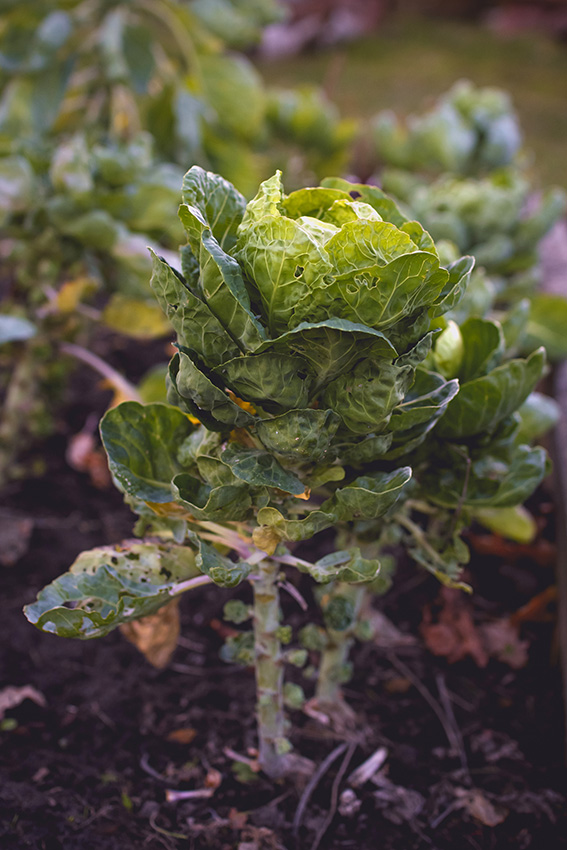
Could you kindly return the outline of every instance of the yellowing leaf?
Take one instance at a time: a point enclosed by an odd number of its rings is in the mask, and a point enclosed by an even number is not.
[[[117,293],[111,297],[103,312],[102,317],[105,324],[111,329],[136,339],[150,339],[162,337],[171,333],[170,325],[157,303],[130,297]]]
[[[88,277],[82,276],[64,283],[57,293],[56,302],[57,311],[64,313],[72,312],[76,310],[78,305],[86,294],[93,292],[97,286],[96,281]]]
[[[242,409],[254,415],[256,414],[256,408],[249,402],[243,400],[230,390],[228,390],[227,393],[233,402],[239,406]]]
[[[179,600],[174,598],[171,602],[159,609],[156,613],[120,626],[123,636],[137,648],[153,666],[159,669],[164,668],[169,662],[177,645],[180,630],[179,611]]]
[[[192,520],[193,516],[183,507],[174,502],[162,503],[157,503],[146,501],[145,504],[155,513],[159,516],[170,518]]]
[[[264,551],[269,555],[273,555],[281,539],[274,529],[265,525],[254,529],[253,534],[253,541],[255,546]]]

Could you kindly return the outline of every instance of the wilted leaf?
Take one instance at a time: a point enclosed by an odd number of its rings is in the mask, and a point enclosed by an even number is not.
[[[120,545],[96,548],[82,553],[67,572],[39,592],[36,602],[26,606],[23,611],[27,619],[40,629],[64,637],[87,639],[103,636],[121,624],[150,615],[171,601],[179,583],[200,575],[193,550],[189,547],[172,544],[126,541]]]
[[[155,613],[120,626],[123,636],[137,648],[154,667],[162,669],[167,666],[176,648],[180,630],[179,599],[173,599]]]
[[[463,808],[474,818],[485,826],[493,828],[497,826],[503,822],[509,814],[508,810],[500,806],[496,806],[486,797],[484,792],[479,789],[469,789],[455,788],[455,794],[459,802],[459,808]]]
[[[427,647],[435,655],[446,657],[450,664],[461,660],[469,654],[480,668],[485,667],[488,662],[488,656],[474,622],[470,606],[466,601],[460,591],[450,588],[442,588],[440,595],[442,607],[435,621],[430,607],[425,607],[421,628],[421,632]]]

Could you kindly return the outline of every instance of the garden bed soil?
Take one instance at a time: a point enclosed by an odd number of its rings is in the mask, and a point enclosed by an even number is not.
[[[24,618],[20,610],[46,584],[66,569],[80,550],[131,536],[132,518],[114,489],[97,490],[86,475],[72,470],[64,460],[69,434],[79,431],[94,400],[83,395],[91,377],[80,369],[61,421],[68,423],[45,445],[46,476],[11,485],[2,498],[2,517],[30,532],[27,550],[14,566],[0,569],[4,611],[0,622],[2,659],[0,691],[7,686],[32,686],[32,697],[7,710],[0,730],[0,847],[4,850],[136,850],[145,849],[308,850],[317,846],[331,850],[393,850],[478,848],[552,850],[567,846],[563,712],[554,616],[523,622],[521,632],[529,662],[518,670],[494,658],[481,668],[469,655],[454,663],[430,653],[423,640],[423,620],[450,617],[455,600],[442,596],[437,581],[408,563],[401,563],[393,590],[375,604],[405,635],[388,642],[359,644],[354,655],[355,675],[344,691],[356,714],[356,726],[344,736],[297,711],[291,736],[296,750],[319,765],[339,746],[335,759],[308,797],[301,781],[274,783],[249,771],[234,772],[235,754],[249,755],[255,744],[253,671],[223,664],[219,659],[223,628],[219,621],[224,602],[233,595],[248,599],[248,586],[230,592],[205,586],[182,599],[182,638],[168,669],[157,671],[116,631],[104,639],[78,643],[38,632]],[[456,655],[465,653],[480,624],[504,618],[553,585],[553,517],[550,494],[543,488],[530,503],[542,531],[536,547],[506,546],[478,531],[471,538],[473,556],[467,576],[475,590],[463,609],[469,632],[456,633]],[[388,753],[376,780],[352,789],[347,782],[351,772],[381,746]],[[285,619],[298,628],[307,620],[291,596],[285,599]],[[171,802],[171,790],[212,789],[210,797]],[[302,579],[298,589],[310,600],[309,582]],[[103,406],[104,392],[94,402]]]

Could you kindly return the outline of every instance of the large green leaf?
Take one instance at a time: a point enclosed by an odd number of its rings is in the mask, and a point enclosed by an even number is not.
[[[390,448],[393,440],[393,432],[388,432],[380,435],[372,435],[358,442],[353,444],[349,442],[345,447],[340,446],[340,455],[343,461],[356,468],[365,466],[385,456]]]
[[[279,416],[258,421],[256,425],[256,434],[267,449],[291,461],[318,463],[328,459],[330,445],[340,423],[340,419],[332,410],[315,410],[314,409],[292,410]]]
[[[265,96],[263,82],[258,72],[247,57],[237,54],[224,54],[216,51],[211,53],[204,52],[199,58],[199,69],[205,96],[210,107],[215,110],[224,132],[240,138],[250,145],[256,141],[263,128],[265,105]]]
[[[286,331],[291,317],[298,302],[321,284],[324,277],[332,268],[322,248],[307,230],[296,221],[280,216],[266,216],[247,228],[239,237],[237,257],[259,294],[267,324],[272,336]]]
[[[300,495],[304,493],[306,487],[296,475],[285,470],[271,453],[255,449],[243,447],[236,443],[229,443],[221,455],[222,461],[228,465],[236,477],[249,484],[253,487],[266,487],[275,488],[294,495]]]
[[[391,223],[382,221],[356,220],[344,224],[325,245],[333,267],[334,276],[350,280],[353,274],[386,266],[397,258],[415,252],[417,247],[410,236]]]
[[[238,427],[246,427],[252,425],[254,421],[254,417],[231,400],[227,393],[212,382],[199,368],[185,352],[181,351],[178,357],[178,370],[175,377],[175,383],[177,391],[183,398],[189,400],[197,408],[208,412],[219,424],[227,429]]]
[[[323,395],[322,404],[339,414],[348,430],[355,434],[368,434],[385,430],[393,410],[401,403],[413,380],[414,371],[411,365],[399,366],[385,360],[372,363],[368,361],[362,361],[349,373],[340,376],[329,384]]]
[[[380,332],[366,326],[338,318],[330,318],[317,323],[303,322],[274,340],[267,341],[258,351],[274,349],[299,354],[309,363],[316,382],[317,387],[321,387],[340,374],[349,370],[362,358],[395,358],[397,354],[396,350],[389,340]]]
[[[458,259],[447,266],[448,278],[447,282],[434,302],[435,305],[431,312],[433,316],[439,316],[458,306],[467,292],[472,272],[475,265],[475,258],[470,256],[466,256]]]
[[[277,413],[287,410],[306,406],[308,401],[311,379],[306,373],[305,364],[301,358],[269,351],[258,354],[238,357],[223,364],[215,370],[235,393],[246,401],[257,404],[268,411]]]
[[[463,323],[460,328],[463,345],[462,358],[458,373],[461,384],[465,384],[488,373],[500,363],[504,350],[504,340],[501,326],[496,322],[473,317]]]
[[[440,436],[451,439],[463,438],[493,430],[497,424],[518,409],[535,387],[543,372],[546,360],[544,348],[540,348],[526,359],[514,359],[494,369],[487,375],[478,378],[462,386],[439,423],[437,430]]]
[[[339,520],[348,521],[359,519],[375,519],[381,516],[394,505],[399,498],[404,487],[410,480],[412,476],[412,471],[410,467],[403,467],[390,473],[377,473],[359,477],[348,486],[336,490],[332,497],[321,505],[321,511],[334,513]]]
[[[100,429],[103,443],[108,456],[110,469],[117,485],[122,491],[144,502],[165,503],[173,501],[172,478],[183,469],[177,461],[177,451],[182,442],[196,427],[183,412],[174,407],[157,403],[145,405],[129,400],[108,411],[101,421]]]
[[[280,207],[283,214],[290,218],[296,219],[302,216],[308,216],[319,219],[324,217],[324,215],[337,200],[352,201],[351,196],[345,190],[320,187],[298,189],[291,193],[281,201]]]
[[[203,221],[201,216],[195,208],[181,205],[179,209],[179,215],[189,235],[194,241],[198,238],[198,245],[191,244],[192,251],[198,259],[200,267],[199,285],[203,299],[211,310],[242,350],[255,350],[266,338],[265,331],[251,312],[250,301],[238,262],[223,249]]]
[[[153,270],[150,285],[161,307],[177,334],[179,343],[195,352],[211,367],[235,356],[240,352],[238,347],[206,304],[189,290],[170,266],[152,251]]]
[[[407,235],[381,222],[358,221],[346,225],[327,244],[327,249],[336,238],[333,256],[343,273],[325,286],[321,286],[302,299],[294,310],[294,322],[307,321],[319,322],[332,314],[385,332],[421,308],[425,310],[433,303],[446,284],[448,273],[439,266],[439,261],[432,253],[417,250]],[[409,253],[401,253],[385,265],[370,264],[382,249],[377,227],[390,227],[391,243],[400,242],[399,248],[412,246]],[[388,248],[395,253],[395,246]]]
[[[518,442],[529,444],[541,437],[557,424],[560,416],[560,407],[554,399],[538,392],[532,392],[518,410],[520,418],[520,428],[518,434]]]
[[[509,456],[504,456],[498,451],[491,453],[490,449],[473,453],[470,463],[464,453],[451,447],[446,447],[443,456],[436,457],[434,466],[420,481],[427,495],[433,502],[445,507],[454,508],[461,506],[474,508],[493,507],[510,507],[523,503],[541,482],[548,471],[548,460],[544,449],[512,445]]]
[[[246,208],[245,198],[236,190],[234,186],[219,175],[204,170],[198,166],[193,166],[185,175],[183,180],[182,197],[183,203],[197,211],[202,224],[210,229],[212,234],[222,248],[228,252],[236,242],[236,232]],[[199,252],[201,228],[190,231],[190,241],[194,254],[198,256]]]
[[[184,509],[190,517],[199,520],[220,522],[239,521],[247,517],[252,502],[247,487],[244,483],[227,484],[216,487],[211,487],[188,473],[180,473],[172,481],[173,501]]]
[[[525,336],[522,340],[522,350],[528,352],[541,345],[545,347],[549,357],[553,362],[567,358],[567,299],[562,296],[544,293],[536,293],[531,299],[530,312]]]
[[[103,636],[121,624],[149,615],[168,603],[176,592],[176,585],[200,574],[193,550],[189,547],[165,543],[152,543],[140,541],[127,541],[117,545],[97,548],[81,553],[68,571],[39,592],[36,602],[26,606],[24,612],[28,620],[43,631],[66,637],[85,639]]]

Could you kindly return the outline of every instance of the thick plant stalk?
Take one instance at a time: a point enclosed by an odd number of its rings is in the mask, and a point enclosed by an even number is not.
[[[354,633],[367,592],[366,585],[351,585],[338,582],[332,590],[332,599],[341,597],[351,602],[353,615],[351,623],[346,629],[341,630],[333,629],[329,622],[327,626],[327,645],[322,651],[316,690],[316,698],[319,705],[335,713],[345,706],[340,685],[344,683],[343,674],[349,663],[350,651],[354,642]]]
[[[272,778],[277,778],[285,772],[285,754],[290,747],[285,736],[285,721],[283,697],[283,683],[284,669],[280,638],[281,612],[277,582],[279,567],[269,559],[265,559],[257,565],[257,578],[253,581],[254,593],[254,618],[255,658],[257,697],[257,713],[259,744],[259,762],[263,771]]]

